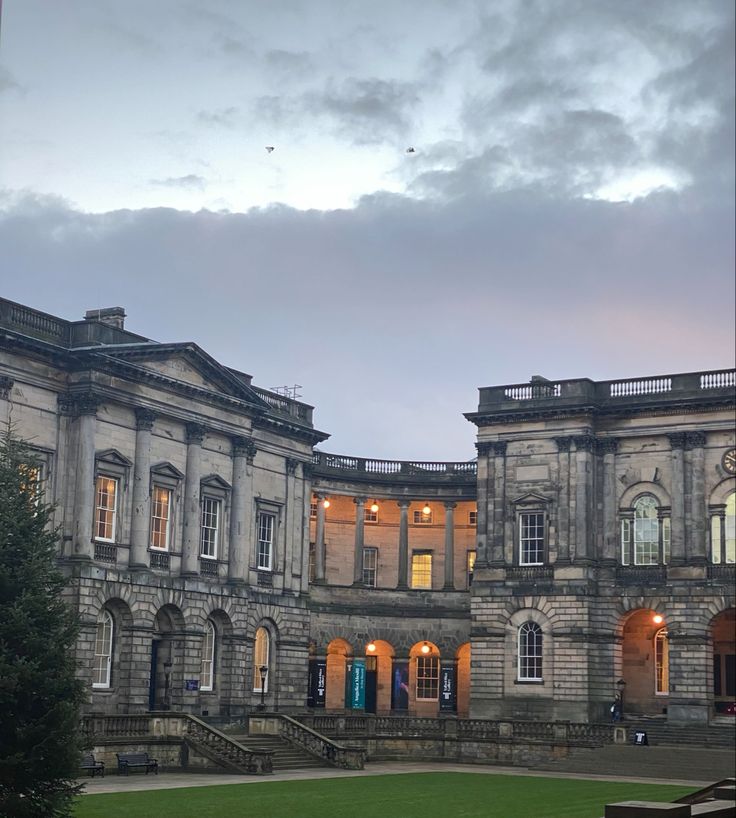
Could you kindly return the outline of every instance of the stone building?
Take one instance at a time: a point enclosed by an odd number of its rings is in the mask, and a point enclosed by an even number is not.
[[[736,560],[736,468],[733,370],[607,382],[533,380],[528,384],[482,388],[478,410],[465,416],[478,427],[478,460],[449,463],[395,461],[331,454],[314,448],[328,437],[313,427],[311,406],[253,385],[250,375],[222,366],[193,343],[160,344],[125,330],[123,309],[94,310],[81,321],[67,321],[0,299],[0,421],[9,421],[37,452],[45,494],[63,534],[59,563],[68,578],[68,601],[80,611],[83,627],[77,650],[80,673],[88,683],[90,712],[129,713],[170,708],[218,719],[237,719],[260,705],[284,712],[319,710],[500,719],[606,721],[617,690],[627,714],[663,714],[673,721],[707,721],[736,698],[734,571]]]

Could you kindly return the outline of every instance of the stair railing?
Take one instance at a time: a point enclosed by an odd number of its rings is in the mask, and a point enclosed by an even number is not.
[[[273,717],[278,719],[278,735],[283,739],[303,749],[310,754],[326,762],[332,766],[344,769],[360,770],[364,768],[366,752],[363,748],[347,747],[328,738],[290,717],[283,714],[273,714]]]

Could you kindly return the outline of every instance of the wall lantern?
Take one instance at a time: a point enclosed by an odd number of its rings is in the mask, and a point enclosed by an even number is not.
[[[425,641],[422,645],[420,649],[422,654],[426,654],[430,653],[431,649],[427,642]]]
[[[659,614],[655,614],[653,617],[653,622],[658,625],[663,623],[661,622],[665,621],[663,616]]]
[[[366,647],[367,652],[372,653],[376,652],[376,647],[375,643],[371,642]]]
[[[379,508],[379,506],[376,500],[374,500],[370,507],[370,511],[374,514],[378,512]]]
[[[422,514],[425,516],[429,516],[431,513],[431,508],[428,503],[429,502],[425,502],[425,504],[423,508],[422,509]]]
[[[322,504],[324,509],[328,509],[330,506],[331,505],[329,499],[325,498]]]

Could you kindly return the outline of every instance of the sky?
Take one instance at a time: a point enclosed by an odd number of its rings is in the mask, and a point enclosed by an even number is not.
[[[0,0],[0,295],[76,321],[88,308],[125,306],[128,329],[161,341],[194,341],[224,364],[252,374],[260,387],[300,384],[302,399],[316,407],[315,425],[332,435],[322,450],[371,457],[464,461],[474,456],[474,428],[461,414],[477,408],[477,387],[528,382],[530,377],[607,379],[734,367],[734,4],[729,0],[257,0]]]

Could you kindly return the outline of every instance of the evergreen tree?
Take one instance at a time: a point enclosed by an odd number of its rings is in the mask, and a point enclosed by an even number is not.
[[[72,651],[77,633],[77,617],[61,597],[66,582],[54,563],[59,532],[50,528],[51,507],[43,502],[38,465],[27,446],[8,430],[0,441],[0,816],[19,818],[45,818],[71,815],[73,800],[79,789],[74,779],[78,775],[81,743],[78,735],[79,707],[83,700],[83,687],[75,677],[75,664]]]

